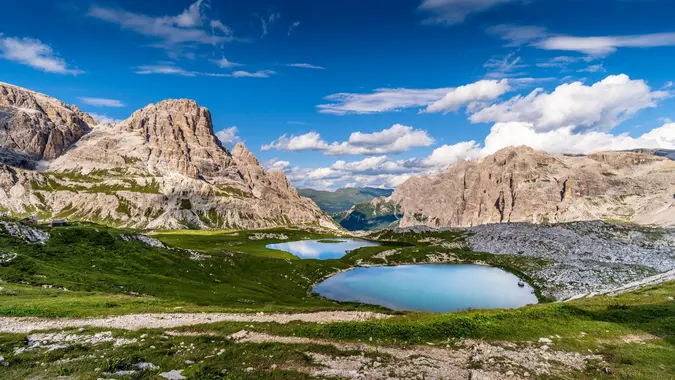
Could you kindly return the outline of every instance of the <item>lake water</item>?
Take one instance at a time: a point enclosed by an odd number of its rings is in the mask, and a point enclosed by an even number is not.
[[[322,260],[331,259],[337,259],[345,256],[347,252],[358,248],[379,245],[378,243],[369,241],[354,239],[332,239],[308,240],[271,244],[265,247],[272,249],[285,251],[304,259],[318,259]]]
[[[472,308],[514,308],[537,303],[537,299],[533,292],[533,288],[527,284],[523,287],[518,287],[519,277],[498,268],[476,265],[432,264],[434,265],[405,265],[390,267],[361,267],[335,275],[315,286],[314,291],[324,297],[334,300],[348,302],[356,302],[379,305],[394,310],[411,310],[437,312],[449,312]]]

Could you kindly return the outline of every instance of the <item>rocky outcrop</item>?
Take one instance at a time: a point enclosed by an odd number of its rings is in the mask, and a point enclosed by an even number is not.
[[[0,161],[16,166],[31,168],[35,166],[36,162],[43,159],[53,159],[63,154],[68,147],[88,132],[95,122],[90,116],[54,98],[35,92],[11,85],[0,83]]]
[[[63,218],[92,220],[116,225],[144,228],[259,228],[283,225],[319,225],[330,228],[338,228],[311,200],[299,196],[283,173],[276,171],[267,172],[250,151],[238,144],[231,154],[214,135],[210,112],[193,100],[164,100],[143,108],[121,123],[95,126],[60,156],[48,162],[46,170],[36,171],[8,165],[0,165],[0,210],[16,214],[35,212]],[[69,109],[74,115],[83,114],[77,108]]]
[[[511,147],[499,151],[481,160],[457,162],[440,175],[412,178],[400,185],[392,195],[391,200],[399,205],[403,215],[400,226],[426,225],[432,227],[466,227],[489,223],[514,222],[529,222],[534,223],[610,219],[665,226],[675,226],[675,162],[648,152],[604,152],[581,156],[553,155],[526,147]]]

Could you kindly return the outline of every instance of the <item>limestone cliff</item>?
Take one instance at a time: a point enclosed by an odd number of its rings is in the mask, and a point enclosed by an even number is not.
[[[71,108],[66,104],[54,98],[35,92],[0,82],[0,159],[4,162],[10,162],[14,165],[29,168],[33,168],[39,160],[56,158],[65,152],[68,147],[89,131],[95,121],[75,107]]]
[[[117,225],[144,228],[254,228],[307,224],[337,227],[311,200],[299,196],[282,172],[267,172],[243,145],[237,145],[231,154],[214,136],[210,112],[191,100],[165,100],[136,111],[130,118],[116,125],[96,125],[88,127],[90,117],[75,107],[68,107],[61,103],[62,111],[87,127],[78,139],[73,138],[62,150],[49,150],[50,154],[35,154],[36,158],[51,159],[41,171],[30,170],[7,161],[0,165],[0,210],[19,215],[34,213],[47,217],[93,220]],[[28,119],[19,124],[13,124],[14,130],[27,137],[41,133],[54,133],[60,126],[48,124],[39,129]],[[24,89],[24,97],[33,92]]]
[[[553,155],[526,147],[511,147],[499,151],[481,160],[456,162],[440,175],[412,178],[400,185],[392,195],[391,200],[399,205],[404,215],[400,222],[400,226],[425,225],[432,227],[464,227],[489,223],[512,222],[562,222],[582,220],[611,219],[666,226],[675,226],[675,162],[648,152],[604,152],[581,156]]]

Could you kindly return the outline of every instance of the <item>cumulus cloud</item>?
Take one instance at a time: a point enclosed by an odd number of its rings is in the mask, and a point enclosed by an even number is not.
[[[371,155],[377,155],[403,152],[416,147],[430,146],[435,141],[425,130],[416,130],[412,127],[398,124],[379,132],[369,133],[356,132],[351,134],[348,141],[328,143],[322,139],[318,132],[310,132],[302,135],[292,136],[283,135],[273,142],[261,147],[263,151],[273,150],[292,151],[320,151],[327,155],[352,155],[356,154]]]
[[[434,15],[425,20],[425,22],[443,24],[455,24],[463,22],[469,14],[482,12],[498,5],[512,2],[520,0],[423,0],[419,8],[422,11],[429,12]]]
[[[218,44],[233,41],[231,30],[218,20],[209,18],[203,13],[207,6],[202,0],[198,0],[176,16],[163,16],[155,17],[114,8],[108,8],[96,5],[89,8],[88,16],[111,23],[119,25],[121,28],[131,30],[139,34],[160,39],[164,45],[172,45],[185,43],[208,44]],[[215,30],[221,31],[225,35],[216,35]]]
[[[83,71],[72,68],[60,57],[54,51],[50,46],[43,43],[39,39],[26,38],[4,37],[0,32],[0,58],[19,63],[32,67],[36,69],[51,73],[76,75],[83,73]]]
[[[484,122],[524,122],[531,123],[535,129],[545,131],[572,126],[577,131],[600,129],[608,130],[631,117],[644,108],[655,107],[658,102],[671,94],[665,91],[653,91],[644,80],[631,80],[626,74],[610,76],[588,87],[580,82],[566,83],[559,86],[549,94],[542,89],[537,89],[525,96],[518,95],[504,102],[492,105],[479,110],[470,116],[470,120],[475,123]]]
[[[455,111],[468,104],[470,109],[476,107],[482,102],[489,101],[494,99],[511,90],[511,87],[506,79],[500,80],[483,80],[470,84],[458,87],[447,92],[444,97],[428,105],[424,111],[428,113],[437,112],[448,112]]]
[[[216,136],[222,144],[235,145],[243,140],[237,135],[239,129],[235,126],[233,126],[219,131],[215,134]]]
[[[79,97],[80,101],[81,101],[85,104],[98,107],[125,107],[125,104],[119,100],[115,99],[111,99],[91,97]]]

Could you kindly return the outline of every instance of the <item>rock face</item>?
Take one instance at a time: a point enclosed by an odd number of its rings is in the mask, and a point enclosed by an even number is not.
[[[606,152],[580,156],[553,155],[526,147],[510,147],[478,161],[461,161],[451,166],[441,175],[412,178],[399,186],[390,198],[399,205],[404,215],[400,222],[401,226],[425,225],[432,227],[466,227],[489,223],[518,222],[534,223],[610,219],[665,226],[675,226],[675,162],[648,152]]]
[[[70,107],[66,104],[54,98],[28,90],[0,82],[0,159],[18,166],[30,168],[34,167],[36,162],[43,159],[53,159],[63,154],[68,147],[89,131],[95,122],[90,116],[83,113],[76,107]]]
[[[255,228],[307,224],[336,228],[335,223],[310,200],[299,196],[282,172],[266,171],[251,152],[242,145],[236,145],[231,154],[215,137],[209,111],[190,100],[166,100],[137,111],[128,119],[116,125],[95,125],[69,144],[70,148],[58,154],[35,156],[44,159],[54,158],[43,171],[29,170],[10,161],[0,165],[0,210],[14,214],[38,213],[45,216],[98,221],[116,225],[144,228]],[[56,124],[40,129],[29,123],[14,127],[25,136],[58,130]],[[69,110],[73,118],[86,126],[90,117],[75,107],[69,108],[61,104]]]

